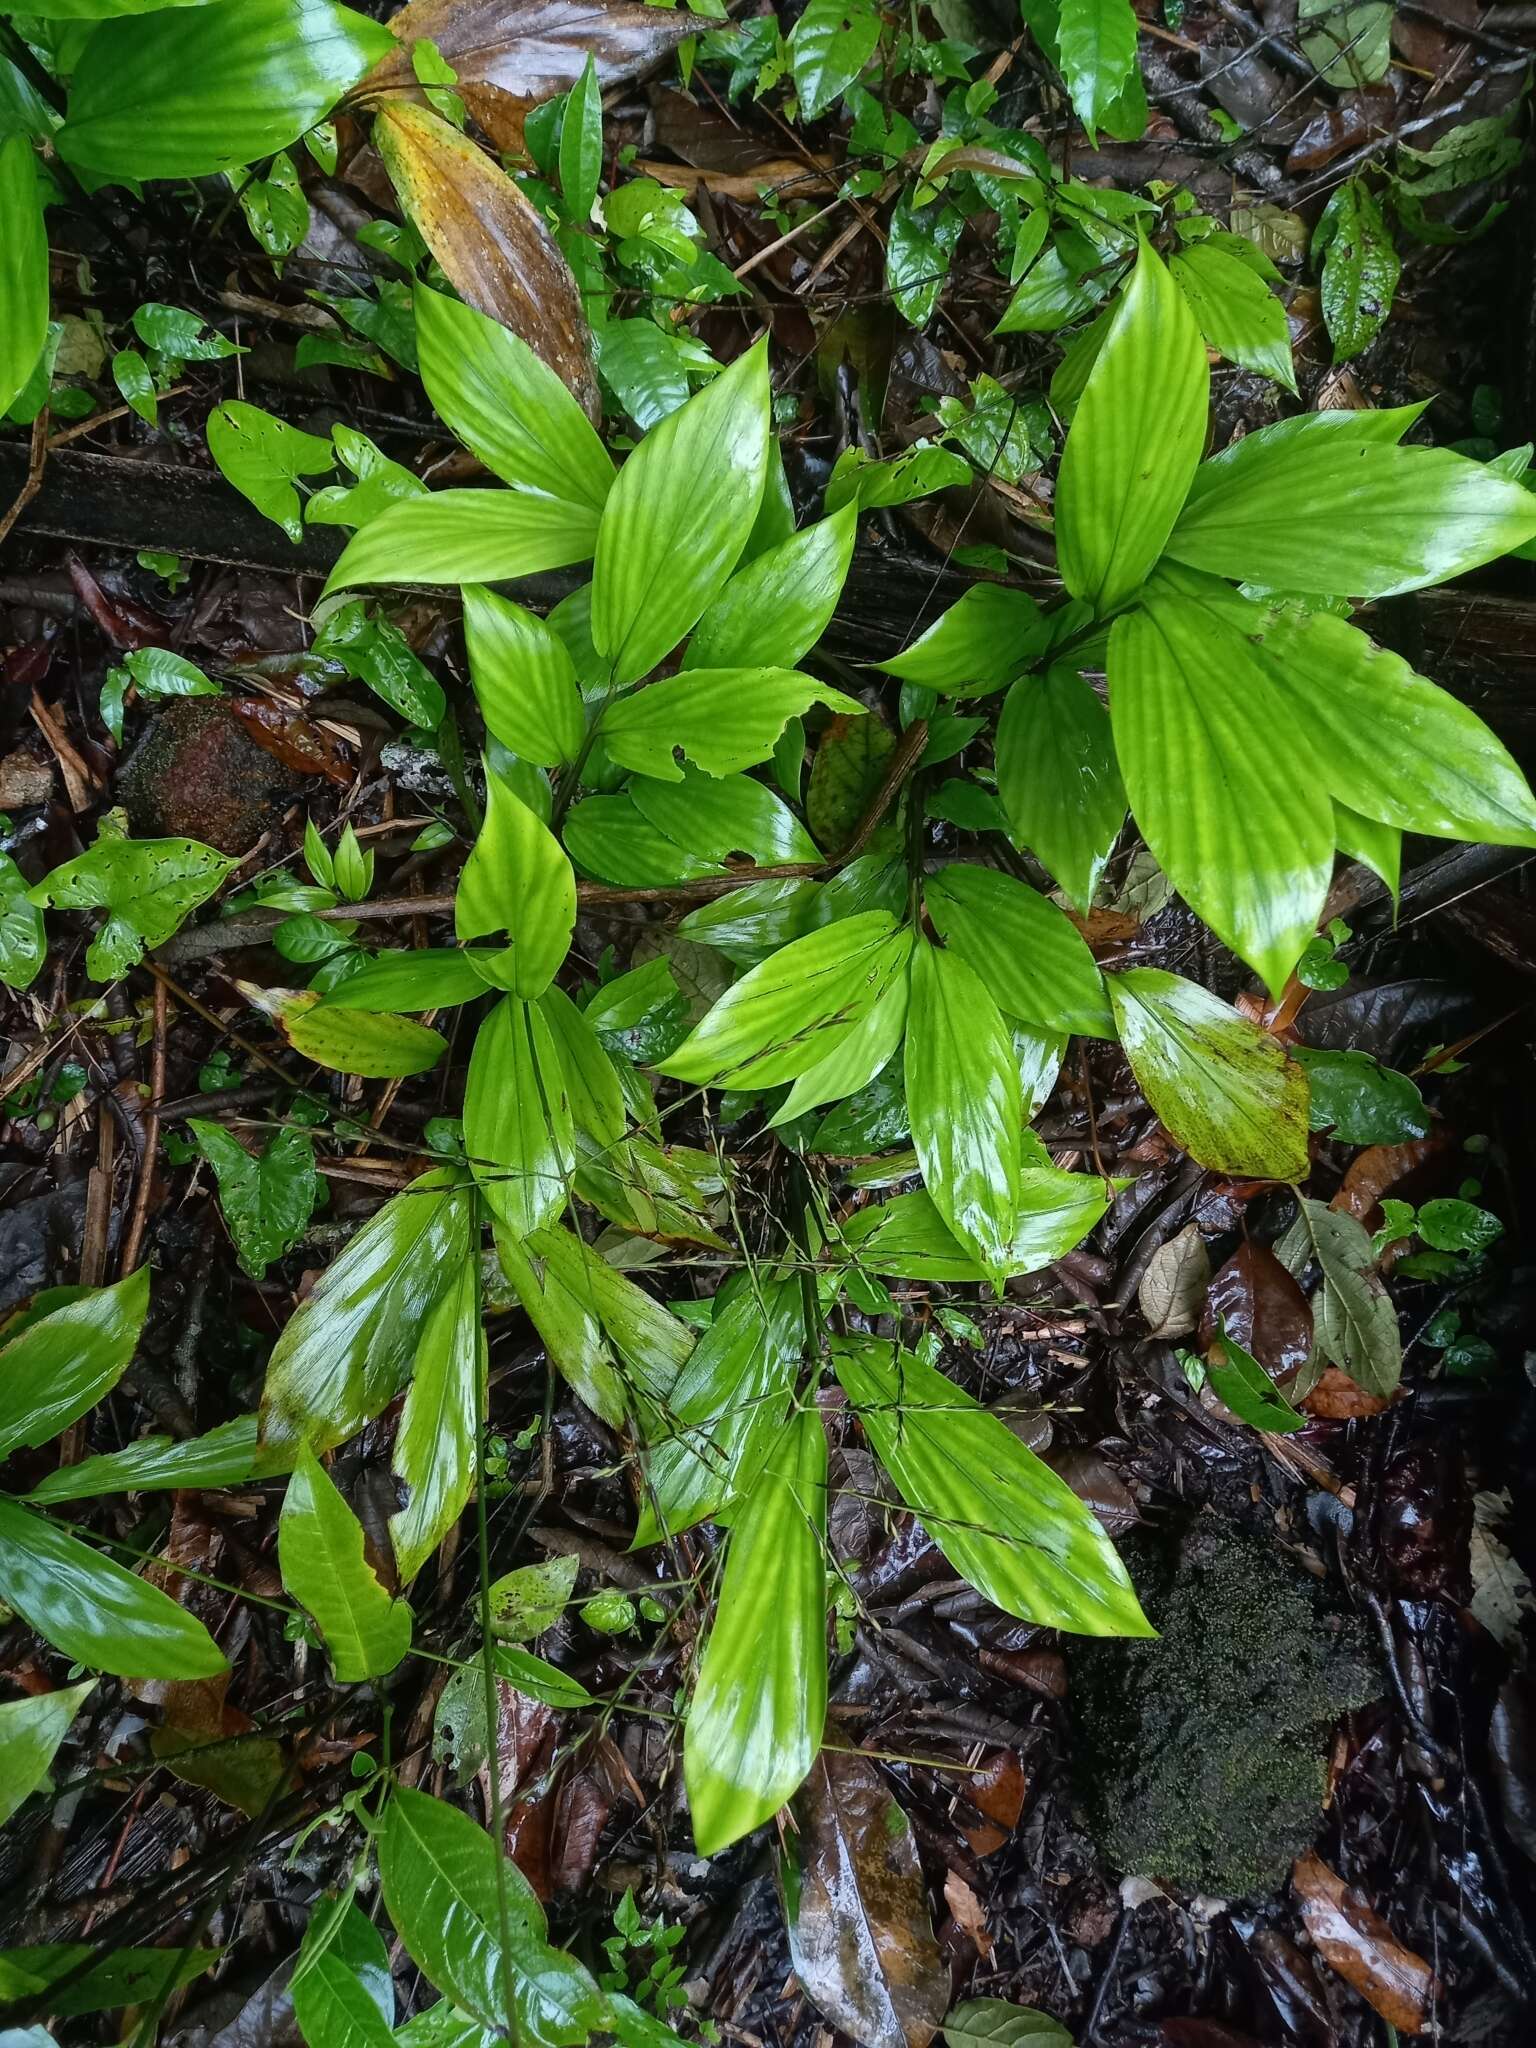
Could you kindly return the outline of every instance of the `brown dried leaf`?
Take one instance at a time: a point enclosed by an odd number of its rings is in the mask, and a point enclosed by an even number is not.
[[[1013,1750],[999,1749],[988,1758],[965,1786],[968,1803],[986,1818],[983,1825],[961,1827],[972,1854],[982,1859],[1003,1846],[1021,1817],[1028,1784],[1019,1756]]]
[[[1397,1942],[1386,1922],[1310,1850],[1294,1866],[1291,1880],[1300,1900],[1305,1928],[1326,1963],[1350,1984],[1389,2024],[1406,2033],[1418,2033],[1424,2027],[1435,1980],[1429,1964]]]
[[[352,772],[341,756],[337,742],[318,725],[263,697],[247,697],[230,699],[229,712],[252,740],[284,765],[302,774],[320,774],[341,787],[351,786]]]
[[[1109,1534],[1117,1537],[1140,1524],[1142,1517],[1134,1497],[1118,1473],[1103,1454],[1093,1449],[1074,1448],[1050,1453],[1044,1460],[1089,1508]]]
[[[956,1925],[974,1945],[983,1961],[991,1961],[994,1945],[987,1928],[985,1910],[981,1901],[970,1885],[952,1869],[944,1879],[944,1897]]]
[[[711,25],[683,11],[633,4],[596,5],[590,0],[450,0],[411,0],[388,24],[401,46],[382,59],[365,82],[364,90],[418,91],[410,51],[418,38],[432,41],[457,74],[457,91],[481,128],[501,150],[521,150],[524,118],[531,107],[569,89],[581,75],[589,50],[603,88],[635,79],[656,64],[687,37]]]
[[[1245,1241],[1212,1279],[1200,1325],[1200,1346],[1209,1354],[1216,1345],[1218,1331],[1224,1326],[1226,1335],[1256,1359],[1272,1377],[1279,1378],[1305,1365],[1313,1350],[1313,1317],[1311,1307],[1297,1282],[1271,1250]]]
[[[949,1980],[929,1919],[924,1881],[912,1828],[875,1765],[858,1754],[824,1749],[792,1806],[798,1826],[790,1847],[797,1866],[788,1888],[790,1952],[799,1984],[824,2017],[868,2048],[929,2048],[948,2008]]]
[[[600,400],[591,358],[591,338],[575,277],[540,215],[494,160],[429,108],[393,99],[380,107],[373,135],[397,193],[445,273],[466,302],[520,336],[560,377],[595,423],[600,417]]]
[[[1210,1262],[1199,1228],[1190,1223],[1159,1247],[1148,1264],[1138,1291],[1138,1304],[1152,1338],[1167,1340],[1185,1336],[1195,1329],[1210,1279]]]
[[[1382,1413],[1392,1404],[1390,1399],[1370,1393],[1334,1365],[1328,1365],[1317,1383],[1300,1403],[1305,1412],[1320,1419],[1345,1420],[1368,1418]]]
[[[1360,1152],[1351,1163],[1329,1207],[1351,1214],[1369,1226],[1369,1220],[1383,1196],[1395,1195],[1456,1142],[1448,1125],[1436,1124],[1424,1138],[1393,1146],[1375,1145]]]

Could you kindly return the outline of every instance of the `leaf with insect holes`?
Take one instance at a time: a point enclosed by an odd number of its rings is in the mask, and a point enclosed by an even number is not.
[[[38,907],[106,910],[107,918],[86,953],[86,971],[94,981],[116,981],[140,960],[147,948],[164,944],[190,913],[215,893],[238,862],[208,846],[189,839],[130,840],[103,828],[88,851],[54,869],[28,892],[28,901]]]
[[[239,400],[227,400],[209,413],[206,430],[209,451],[224,478],[264,515],[280,526],[296,546],[302,540],[298,478],[330,471],[335,465],[334,447],[329,440],[305,433],[258,407]]]
[[[254,1155],[220,1124],[204,1119],[190,1118],[187,1123],[199,1151],[214,1171],[218,1184],[221,1208],[244,1270],[258,1281],[264,1276],[267,1265],[292,1249],[307,1227],[321,1189],[311,1138],[303,1131],[288,1128],[274,1132],[259,1154]]]

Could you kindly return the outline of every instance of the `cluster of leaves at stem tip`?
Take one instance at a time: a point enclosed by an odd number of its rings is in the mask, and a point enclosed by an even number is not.
[[[901,463],[839,462],[819,517],[797,526],[774,433],[768,348],[635,389],[640,441],[618,466],[598,432],[586,360],[548,359],[476,307],[457,244],[411,247],[396,298],[431,403],[498,485],[430,491],[347,428],[323,441],[236,401],[214,411],[208,443],[224,474],[297,537],[300,481],[344,463],[357,481],[312,494],[306,513],[354,528],[316,615],[320,639],[422,732],[446,731],[443,689],[357,591],[420,582],[460,589],[470,678],[486,731],[483,813],[456,887],[454,947],[373,950],[316,917],[368,894],[369,856],[306,838],[310,879],[257,892],[288,914],[286,957],[317,966],[308,987],[249,990],[298,1053],[335,1073],[392,1078],[428,1071],[448,1047],[422,1013],[477,1006],[460,1132],[445,1156],[367,1221],[293,1315],[272,1351],[260,1410],[184,1444],[151,1437],[0,1499],[0,1599],[88,1671],[175,1680],[216,1675],[224,1658],[193,1614],[47,1512],[83,1496],[283,1478],[282,1583],[341,1684],[384,1681],[414,1649],[411,1586],[484,1483],[486,1228],[495,1249],[494,1306],[517,1303],[580,1400],[624,1438],[636,1476],[638,1550],[720,1517],[710,1623],[685,1706],[683,1764],[695,1839],[706,1853],[741,1839],[795,1795],[820,1751],[828,1694],[827,1446],[821,1401],[835,1392],[953,1568],[1007,1614],[1082,1634],[1150,1634],[1124,1568],[1091,1512],[1005,1425],[938,1370],[936,1345],[843,1330],[902,1317],[898,1285],[1001,1287],[1078,1246],[1124,1183],[1058,1168],[1030,1126],[1074,1035],[1118,1041],[1151,1107],[1192,1159],[1229,1175],[1299,1182],[1311,1119],[1308,1069],[1246,1016],[1169,972],[1102,973],[1065,907],[1087,909],[1127,816],[1190,908],[1278,995],[1315,941],[1337,851],[1368,863],[1396,890],[1402,832],[1536,845],[1536,802],[1514,763],[1477,717],[1352,622],[1353,607],[1459,575],[1536,537],[1526,449],[1489,464],[1407,440],[1423,408],[1297,415],[1206,458],[1210,347],[1295,386],[1265,267],[1176,196],[1082,195],[994,135],[925,160],[892,249],[928,255],[938,208],[963,205],[959,176],[1011,185],[1012,332],[1082,321],[1051,391],[1068,429],[1054,500],[1060,600],[981,582],[852,693],[806,668],[839,600],[863,510],[933,486]],[[205,175],[290,146],[399,45],[330,0],[250,0],[106,24],[80,43],[58,156],[100,177]],[[605,2030],[652,2048],[667,2028],[549,1943],[542,1908],[490,1836],[446,1803],[393,1784],[386,1767],[347,1799],[410,1956],[472,2027],[558,2044]],[[219,891],[232,864],[194,841],[132,841],[110,817],[93,846],[31,887],[2,870],[5,978],[24,986],[44,959],[44,909],[103,911],[87,971],[111,982]],[[55,1289],[0,1334],[0,1453],[47,1444],[111,1390],[131,1360],[150,1291],[147,1267],[108,1290]],[[347,1890],[312,1919],[293,1985],[309,2040],[446,2039],[415,2021],[396,2034],[384,1943]],[[712,882],[678,932],[717,971],[685,993],[665,951],[591,988],[567,969],[581,886],[669,890]],[[193,1128],[251,1271],[292,1246],[316,1198],[310,1139],[286,1130],[257,1158],[208,1123]],[[756,1114],[801,1163],[779,1245],[754,1251],[719,1234],[730,1166],[714,1150],[664,1143],[664,1119],[703,1098],[707,1120]],[[4,327],[7,404],[49,368],[43,200],[29,140],[0,145],[6,262],[24,286]],[[1396,1376],[1395,1330],[1346,1220],[1302,1202],[1294,1256],[1318,1260],[1338,1310],[1319,1336],[1349,1368],[1367,1329],[1378,1379]],[[320,1460],[398,1400],[392,1594],[366,1558],[361,1526]],[[713,1254],[731,1273],[710,1302],[663,1304],[596,1248],[587,1218]],[[464,147],[428,52],[416,64],[431,103],[381,99],[379,144],[408,206],[433,161]],[[577,1711],[598,1703],[497,1626],[507,1587],[485,1589],[470,1673]],[[1134,52],[1087,77],[1078,6],[1040,20],[1085,119],[1109,131],[1135,87]],[[89,1684],[10,1707],[0,1739],[39,1784]],[[955,815],[963,827],[1034,855],[1062,902],[985,859],[926,859],[923,820]],[[177,78],[204,11],[247,53],[238,102]],[[88,1997],[78,1951],[9,1958],[23,1995]],[[112,701],[215,687],[169,655],[127,664]],[[489,586],[591,562],[591,575],[544,619]],[[562,190],[595,200],[587,86],[557,151]],[[839,83],[810,85],[813,3],[787,58],[808,110],[856,90],[873,42]],[[816,1161],[874,1160],[881,1198],[838,1214]],[[1090,290],[1071,273],[1062,237],[1099,225],[1117,252]],[[314,33],[265,99],[248,88],[297,10]],[[1225,1396],[1260,1427],[1284,1427],[1227,1346]],[[169,362],[196,352],[201,327],[151,320],[140,337]],[[638,345],[598,333],[610,391]],[[934,771],[971,748],[992,767],[936,786]],[[180,1955],[144,1964],[134,1998],[164,1989]],[[885,679],[900,685],[901,738],[884,718]]]

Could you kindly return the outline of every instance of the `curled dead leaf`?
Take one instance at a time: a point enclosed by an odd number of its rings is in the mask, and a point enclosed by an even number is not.
[[[1300,1404],[1305,1412],[1320,1419],[1345,1420],[1368,1418],[1384,1412],[1391,1404],[1390,1399],[1368,1392],[1334,1365],[1328,1365],[1317,1383]]]
[[[576,279],[542,217],[506,173],[488,156],[431,109],[393,98],[380,105],[373,135],[397,193],[439,264],[465,302],[518,335],[558,374],[595,424],[600,418],[600,400],[591,358],[591,339]]]
[[[1296,1862],[1291,1875],[1308,1933],[1325,1962],[1351,1985],[1385,2021],[1402,2032],[1417,2033],[1424,2027],[1436,1980],[1428,1964],[1396,1940],[1385,1920],[1338,1877],[1316,1854],[1310,1851]]]
[[[949,1871],[944,1880],[944,1897],[956,1926],[974,1945],[983,1961],[991,1961],[994,1944],[987,1928],[985,1910],[981,1901],[971,1886],[954,1871]]]
[[[593,5],[593,0],[448,0],[411,0],[388,24],[401,46],[383,57],[365,81],[363,91],[419,92],[410,54],[417,39],[429,39],[456,72],[456,89],[481,129],[501,150],[522,150],[525,114],[535,105],[568,90],[582,74],[589,51],[603,88],[637,78],[668,55],[682,40],[710,25],[687,12],[636,4]]]

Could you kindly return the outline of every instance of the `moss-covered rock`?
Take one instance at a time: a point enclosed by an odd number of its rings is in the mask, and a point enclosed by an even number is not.
[[[1160,1639],[1146,1642],[1092,1642],[1075,1649],[1073,1703],[1079,1791],[1103,1852],[1116,1867],[1190,1891],[1233,1898],[1271,1890],[1283,1881],[1294,1858],[1315,1837],[1323,1799],[1329,1725],[1380,1691],[1357,1625],[1327,1613],[1310,1578],[1280,1553],[1209,1517],[1198,1518],[1177,1542],[1129,1544],[1129,1563]]]

